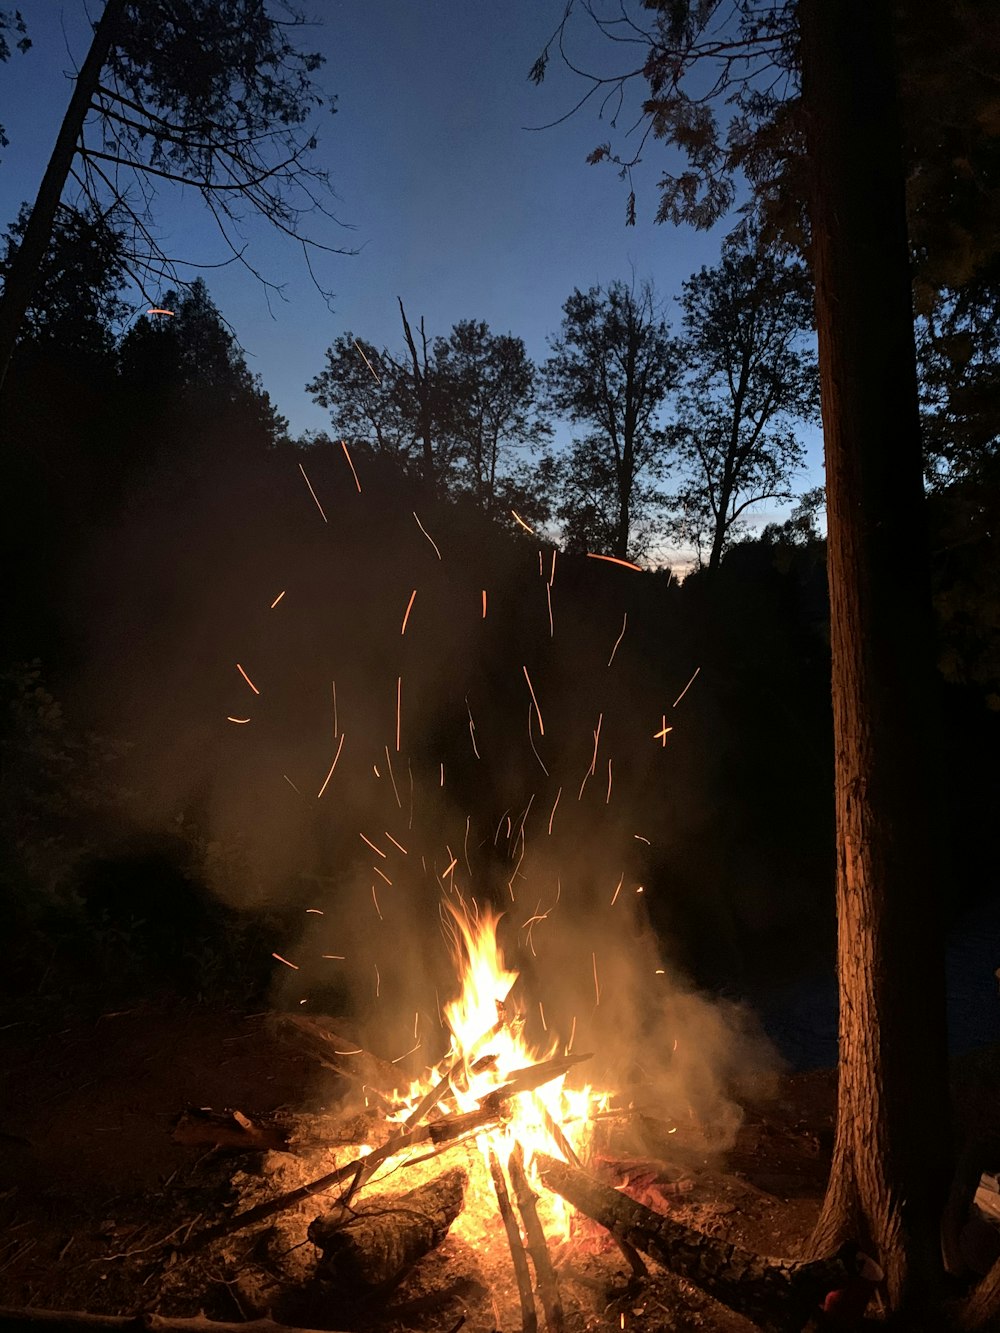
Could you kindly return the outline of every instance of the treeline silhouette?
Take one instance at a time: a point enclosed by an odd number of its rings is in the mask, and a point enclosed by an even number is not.
[[[594,877],[596,893],[614,890],[619,862],[601,847],[632,841],[632,858],[620,868],[632,892],[644,889],[650,922],[672,956],[699,984],[736,993],[769,978],[833,965],[832,750],[824,545],[808,507],[678,581],[665,567],[639,574],[532,535],[474,487],[436,484],[402,455],[363,438],[294,440],[201,285],[115,340],[119,275],[81,230],[72,280],[63,261],[47,271],[3,392],[3,528],[9,583],[4,599],[3,933],[10,946],[4,986],[17,990],[98,980],[103,989],[165,984],[191,991],[264,988],[274,965],[270,953],[291,947],[318,886],[335,903],[359,864],[358,816],[375,808],[367,788],[384,748],[402,810],[413,783],[427,846],[463,835],[473,889],[502,903],[522,813],[570,875]],[[934,542],[943,731],[929,731],[956,873],[954,911],[988,890],[980,869],[995,857],[996,747],[1000,699],[995,464],[985,461],[927,501]],[[349,741],[331,801],[316,798],[340,731]],[[239,661],[262,692],[258,700],[235,670]],[[601,766],[586,780],[598,727]],[[336,731],[330,717],[334,681],[341,711]],[[487,838],[501,810],[515,822]]]

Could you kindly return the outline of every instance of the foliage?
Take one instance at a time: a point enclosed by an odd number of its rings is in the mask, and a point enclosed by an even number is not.
[[[37,281],[19,336],[20,346],[30,345],[36,352],[46,349],[66,360],[83,352],[94,359],[109,359],[114,351],[113,325],[123,318],[125,308],[120,296],[125,274],[122,236],[106,220],[88,211],[63,206],[57,214],[51,241],[39,269]],[[4,252],[0,262],[0,283],[4,284],[27,225],[30,210],[25,203],[3,236]]]
[[[812,300],[807,276],[801,264],[789,263],[757,244],[728,244],[717,267],[703,269],[685,284],[681,300],[684,333],[679,345],[686,380],[677,404],[683,426],[676,434],[677,457],[685,473],[683,486],[670,498],[675,512],[670,527],[675,538],[707,555],[708,567],[714,571],[746,512],[768,499],[791,500],[790,483],[805,458],[796,424],[818,416],[818,384],[814,356],[803,347],[803,336],[812,324]]]
[[[327,173],[310,163],[318,141],[306,122],[328,102],[312,78],[324,62],[319,54],[298,49],[292,38],[305,21],[288,3],[270,7],[262,0],[146,0],[124,4],[99,86],[91,100],[88,124],[100,137],[101,149],[93,146],[94,133],[81,135],[74,177],[83,195],[96,208],[113,207],[128,223],[130,234],[129,271],[142,288],[176,274],[175,261],[166,255],[152,229],[153,181],[163,181],[193,188],[211,213],[234,260],[259,276],[245,257],[239,226],[253,209],[308,248],[332,250],[301,232],[303,216],[317,209],[331,216],[321,199],[330,192]]]
[[[31,41],[27,34],[26,24],[20,11],[0,10],[0,63],[6,62],[12,54],[10,42],[6,33],[15,34],[15,49],[23,54],[31,48]],[[0,125],[0,147],[6,147],[9,143],[2,125]]]
[[[570,455],[561,511],[573,544],[596,542],[619,558],[636,553],[646,539],[636,526],[646,514],[654,483],[664,476],[671,435],[659,422],[663,404],[678,379],[678,353],[657,310],[653,288],[646,284],[638,292],[619,281],[583,292],[577,288],[564,304],[561,333],[551,341],[553,354],[544,366],[551,407],[586,427],[586,434],[574,442]]]
[[[537,408],[537,373],[520,337],[494,334],[483,321],[464,320],[454,325],[448,337],[428,338],[422,320],[418,329],[419,345],[401,307],[408,350],[394,355],[347,332],[327,348],[325,369],[306,386],[316,402],[329,410],[335,435],[368,446],[376,455],[397,461],[403,472],[444,493],[468,497],[485,514],[498,515],[523,502],[526,489],[524,476],[516,462],[518,449],[538,449],[550,433]]]

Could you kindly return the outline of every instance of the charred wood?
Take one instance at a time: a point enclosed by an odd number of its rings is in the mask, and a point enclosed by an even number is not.
[[[522,1333],[537,1333],[537,1317],[527,1256],[510,1200],[502,1169],[494,1151],[490,1148],[489,1165],[500,1214],[507,1237],[518,1287],[521,1311]]]
[[[317,1274],[352,1292],[370,1292],[391,1287],[422,1257],[441,1243],[464,1204],[467,1175],[461,1168],[453,1168],[433,1180],[401,1195],[380,1197],[355,1210],[337,1209],[328,1215],[318,1217],[309,1225],[308,1238],[322,1251]]]
[[[526,1178],[523,1162],[523,1151],[520,1144],[516,1144],[510,1156],[508,1167],[518,1207],[524,1226],[528,1252],[534,1267],[539,1294],[550,1333],[562,1333],[565,1325],[563,1308],[556,1275],[549,1255],[545,1235],[536,1211],[536,1198]]]
[[[537,1162],[541,1182],[569,1201],[573,1206],[625,1242],[646,1253],[723,1304],[749,1318],[769,1333],[798,1333],[829,1291],[842,1287],[853,1274],[839,1258],[802,1263],[761,1256],[685,1226],[650,1209],[579,1170],[546,1155],[538,1155]]]

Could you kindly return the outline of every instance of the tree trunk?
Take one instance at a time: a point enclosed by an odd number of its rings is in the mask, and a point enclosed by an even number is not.
[[[942,1270],[937,1231],[950,1175],[940,878],[928,770],[931,669],[929,584],[923,534],[922,471],[903,175],[894,83],[890,6],[882,0],[801,0],[803,91],[812,175],[810,205],[826,465],[836,797],[840,1074],[837,1130],[831,1180],[813,1244],[820,1253],[854,1234],[886,1270],[891,1308],[915,1310],[936,1297]]]
[[[51,240],[55,215],[63,192],[85,118],[97,88],[125,6],[125,0],[107,0],[103,14],[96,27],[91,45],[80,71],[52,153],[44,174],[21,242],[13,257],[0,300],[0,389],[3,385],[18,335],[36,283],[40,265]]]

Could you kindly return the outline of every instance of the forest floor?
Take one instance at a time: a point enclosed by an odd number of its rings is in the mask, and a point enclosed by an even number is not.
[[[452,1235],[386,1298],[348,1308],[313,1277],[316,1251],[245,1232],[199,1254],[179,1254],[177,1246],[221,1214],[316,1175],[317,1128],[341,1092],[334,1075],[274,1035],[266,1017],[167,1003],[70,1017],[22,1010],[0,1020],[0,1305],[123,1314],[142,1311],[240,1321],[269,1312],[286,1323],[384,1333],[465,1328],[470,1333],[520,1327],[504,1235],[482,1245]],[[817,1215],[829,1162],[835,1104],[834,1071],[787,1074],[768,1103],[749,1107],[734,1145],[724,1153],[686,1155],[680,1166],[693,1182],[690,1192],[662,1203],[676,1219],[763,1254],[796,1257]],[[654,1265],[648,1282],[629,1286],[621,1255],[594,1235],[557,1250],[569,1332],[624,1328],[640,1333],[677,1328],[734,1333],[752,1326]],[[255,1124],[288,1131],[301,1160],[287,1152],[234,1151],[178,1140],[175,1127],[185,1109],[237,1110]],[[298,1224],[320,1211],[313,1199]]]

